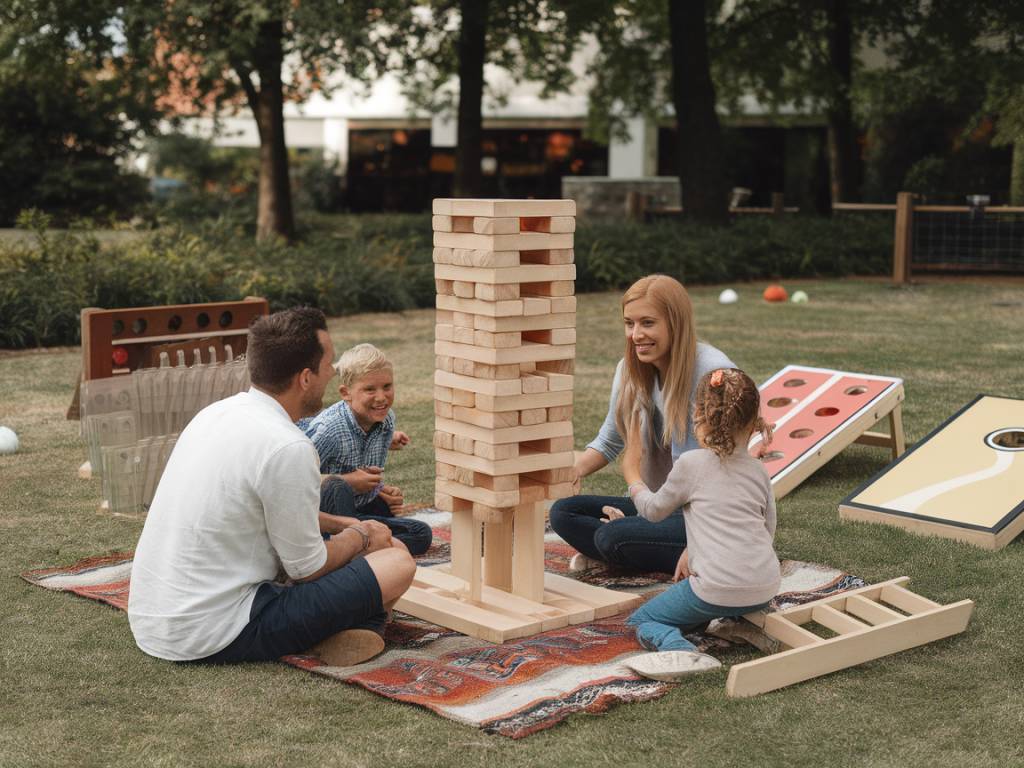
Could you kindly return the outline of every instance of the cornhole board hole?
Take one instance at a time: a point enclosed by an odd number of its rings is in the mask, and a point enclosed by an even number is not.
[[[772,613],[757,612],[744,616],[789,649],[763,658],[732,666],[725,685],[729,697],[749,697],[860,664],[963,632],[967,626],[975,605],[969,599],[943,606],[906,589],[907,577],[898,578]],[[826,628],[833,636],[827,638],[812,631],[804,625],[815,625]]]
[[[889,524],[918,534],[944,536],[992,550],[1001,549],[1024,530],[1024,399],[978,395],[903,456],[853,492],[838,508],[842,519]]]
[[[894,459],[905,451],[901,412],[904,391],[901,378],[792,365],[785,367],[760,386],[761,416],[775,428],[774,438],[762,457],[777,499],[783,497],[853,442],[889,448]],[[889,434],[870,431],[882,419],[888,419]],[[758,450],[762,441],[760,435],[755,435],[749,447],[752,452]]]

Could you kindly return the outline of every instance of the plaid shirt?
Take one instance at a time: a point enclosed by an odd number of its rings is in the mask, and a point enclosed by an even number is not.
[[[391,409],[383,423],[375,424],[367,433],[360,427],[348,403],[343,400],[327,408],[311,419],[300,420],[297,424],[313,442],[320,457],[320,470],[322,474],[344,474],[366,466],[384,467],[394,432],[395,414]],[[355,497],[356,507],[362,506],[375,498],[379,491],[379,487]]]

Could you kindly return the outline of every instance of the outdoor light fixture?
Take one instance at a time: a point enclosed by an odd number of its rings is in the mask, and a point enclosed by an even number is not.
[[[990,195],[973,194],[965,197],[970,207],[970,218],[973,223],[980,222],[984,216],[984,209],[990,202]]]

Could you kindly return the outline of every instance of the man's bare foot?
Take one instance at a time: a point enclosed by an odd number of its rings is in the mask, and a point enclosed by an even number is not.
[[[369,629],[350,629],[338,633],[327,638],[309,650],[309,654],[318,656],[324,663],[330,666],[350,666],[362,663],[371,659],[383,651],[384,647],[384,641],[381,635]]]

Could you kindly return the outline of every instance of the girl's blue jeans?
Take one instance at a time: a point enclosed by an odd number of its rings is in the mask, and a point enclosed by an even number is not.
[[[627,620],[628,624],[636,627],[638,640],[646,649],[660,651],[695,651],[697,647],[683,637],[683,632],[692,631],[706,624],[713,619],[740,615],[765,608],[767,603],[744,607],[729,607],[710,604],[701,599],[692,591],[688,578],[675,584],[637,609]]]

